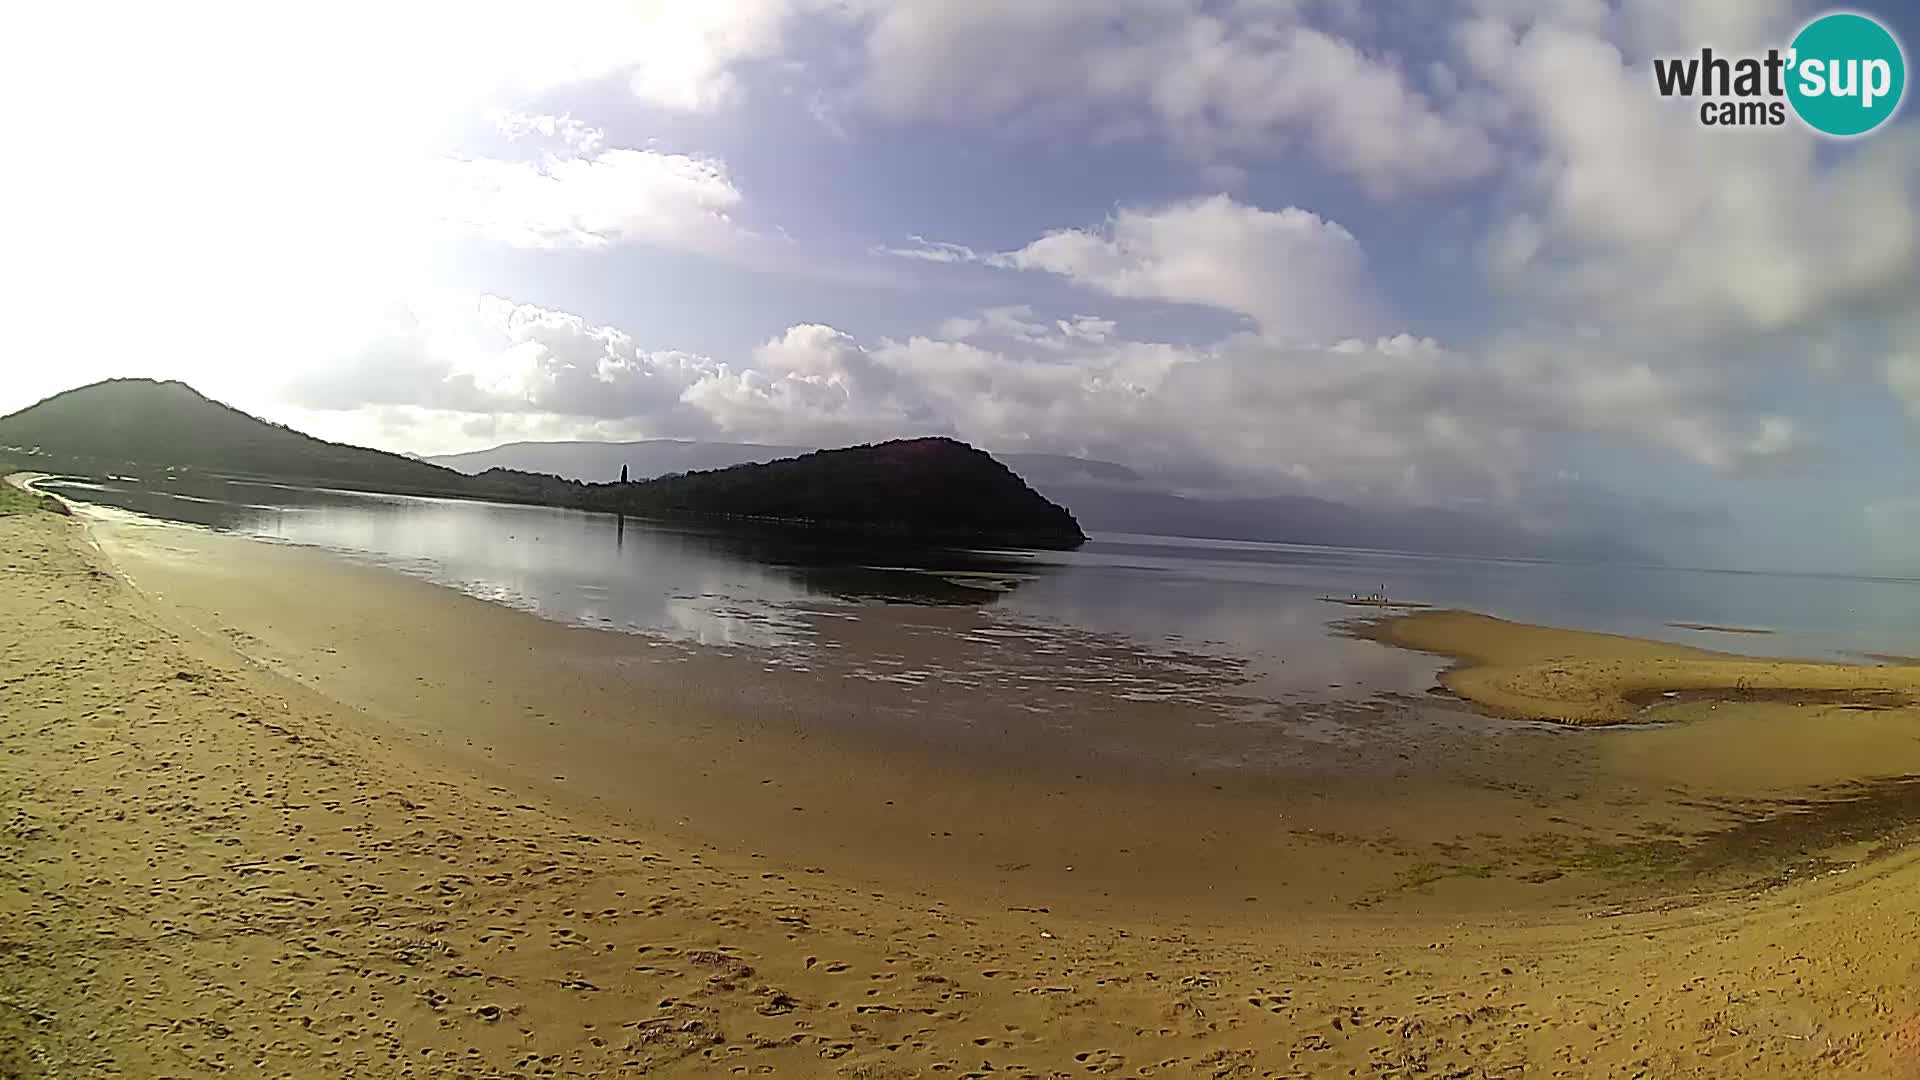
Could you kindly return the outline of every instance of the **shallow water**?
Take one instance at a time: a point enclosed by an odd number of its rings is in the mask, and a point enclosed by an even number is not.
[[[1673,716],[1674,725],[1589,731],[1490,719],[1428,695],[1441,660],[1341,635],[1334,624],[1370,612],[1321,596],[1386,588],[1413,601],[1528,613],[1500,599],[1604,594],[1586,625],[1633,629],[1667,621],[1732,622],[1727,611],[1752,613],[1751,591],[1717,609],[1674,612],[1654,605],[1683,592],[1642,582],[1650,599],[1633,626],[1608,625],[1627,582],[1675,571],[1608,570],[1139,537],[1104,537],[1071,554],[923,552],[798,543],[535,508],[232,485],[158,491],[106,482],[73,497],[188,620],[369,711],[402,720],[571,794],[708,838],[856,862],[875,873],[968,874],[1023,887],[1154,895],[1184,905],[1212,895],[1286,897],[1290,905],[1366,906],[1424,902],[1430,886],[1455,905],[1585,902],[1782,874],[1792,837],[1828,842],[1877,832],[1899,815],[1834,786],[1884,774],[1911,775],[1920,746],[1889,717],[1887,731],[1821,710]],[[1728,645],[1793,644],[1821,656],[1852,651],[1794,604],[1791,578],[1777,596],[1795,623],[1771,635],[1726,635]],[[368,572],[350,562],[396,568],[557,622],[628,632],[579,633]],[[1753,855],[1734,873],[1675,860],[1675,838],[1709,849],[1716,836]],[[1792,834],[1757,846],[1740,839],[1785,815]],[[179,521],[280,543],[269,547],[151,520]],[[1753,589],[1751,575],[1696,575]]]
[[[1348,690],[1418,692],[1431,685],[1433,664],[1327,633],[1331,624],[1378,610],[1323,600],[1381,593],[1395,601],[1464,608],[1528,622],[1630,634],[1758,655],[1861,660],[1868,654],[1920,654],[1920,581],[1461,558],[1295,545],[1110,534],[1074,552],[902,551],[543,508],[199,480],[145,486],[111,478],[43,484],[71,498],[256,537],[322,547],[403,570],[559,621],[652,634],[700,644],[767,648],[793,664],[834,640],[830,621],[908,605],[962,608],[986,614],[992,624],[972,631],[976,643],[1045,654],[1059,635],[1090,635],[1113,648],[1129,647],[1170,673],[1186,666],[1238,668],[1263,695]],[[1121,692],[1151,697],[1167,688],[1120,673]],[[1765,631],[1732,633],[1677,624]]]

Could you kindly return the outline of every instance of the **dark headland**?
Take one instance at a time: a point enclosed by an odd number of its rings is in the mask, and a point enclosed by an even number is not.
[[[473,477],[412,457],[321,440],[208,399],[182,382],[116,379],[79,387],[0,419],[0,450],[18,465],[48,472],[103,472],[269,481],[379,492],[491,500],[671,519],[698,519],[756,527],[800,527],[920,542],[1060,549],[1079,546],[1086,538],[1071,513],[1032,490],[1019,476],[985,452],[948,437],[919,438],[815,452],[791,459],[666,476],[635,483],[584,483],[543,474],[494,469]]]

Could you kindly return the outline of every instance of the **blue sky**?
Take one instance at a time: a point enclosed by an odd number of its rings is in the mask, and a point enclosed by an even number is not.
[[[1305,492],[1344,500],[1447,505],[1537,524],[1631,532],[1672,557],[1741,565],[1920,571],[1915,436],[1920,430],[1920,125],[1910,109],[1870,136],[1843,144],[1788,126],[1715,131],[1652,91],[1651,57],[1781,46],[1820,6],[1751,2],[1461,0],[1415,5],[1266,0],[757,0],[377,5],[350,1],[298,16],[246,4],[64,5],[30,15],[0,64],[24,187],[0,211],[13,249],[0,268],[17,322],[0,409],[111,374],[166,376],[317,435],[432,453],[525,438],[683,437],[828,444],[940,431],[996,449],[1073,452],[1127,463],[1168,485],[1199,492]],[[1861,4],[1911,41],[1910,9]]]

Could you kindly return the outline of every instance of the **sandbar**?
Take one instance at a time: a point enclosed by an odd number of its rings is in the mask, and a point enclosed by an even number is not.
[[[1458,663],[1442,676],[1444,687],[1487,710],[1512,718],[1580,725],[1620,724],[1660,718],[1659,706],[1675,697],[1733,703],[1769,702],[1878,708],[1910,707],[1920,700],[1920,669],[1754,658],[1615,635],[1526,625],[1464,611],[1433,611],[1365,624],[1355,631],[1374,639],[1454,658]]]

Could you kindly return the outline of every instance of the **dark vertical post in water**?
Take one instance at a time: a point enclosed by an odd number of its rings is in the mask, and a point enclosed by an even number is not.
[[[617,512],[616,550],[622,550],[624,543],[624,514]],[[623,485],[628,483],[629,474],[627,464],[622,464],[619,482]]]

